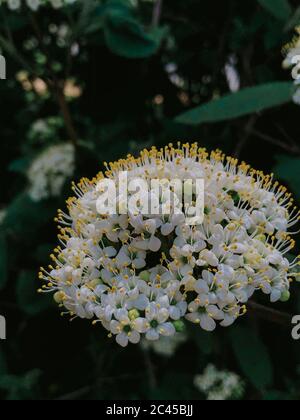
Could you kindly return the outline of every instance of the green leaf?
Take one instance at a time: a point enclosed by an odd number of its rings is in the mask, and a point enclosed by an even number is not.
[[[230,333],[233,349],[242,371],[254,387],[261,391],[272,385],[274,377],[273,368],[267,349],[264,344],[256,334],[249,328],[239,326],[231,329]]]
[[[189,125],[198,125],[204,123],[210,123],[224,121],[263,111],[289,102],[292,98],[294,90],[294,85],[289,82],[274,82],[254,87],[244,89],[237,93],[230,94],[219,99],[217,99],[193,109],[177,117],[176,122]]]
[[[4,232],[0,232],[0,290],[1,290],[5,287],[7,280],[7,249],[6,240]]]
[[[264,395],[264,396],[263,400],[268,401],[282,401],[289,400],[289,396],[285,393],[280,391],[272,390],[268,392]]]
[[[29,240],[33,232],[37,232],[40,228],[51,220],[54,216],[56,212],[55,200],[49,201],[33,202],[27,194],[23,193],[15,197],[12,203],[8,206],[4,223],[4,227],[15,234],[24,237],[24,240]]]
[[[198,348],[201,353],[207,356],[213,353],[214,345],[216,337],[212,334],[200,329],[201,328],[196,328],[193,326],[194,327],[190,329],[190,334],[193,338],[196,343]]]
[[[11,162],[9,166],[9,170],[13,172],[21,173],[25,173],[29,165],[30,161],[29,159],[24,157],[24,158],[17,159]]]
[[[18,375],[5,374],[0,376],[0,389],[6,391],[8,400],[29,400],[34,399],[34,395],[37,394],[37,387],[39,380],[41,376],[41,372],[38,368],[28,372],[24,375]]]
[[[4,27],[5,27],[6,24],[10,29],[12,31],[18,31],[25,28],[28,23],[26,17],[26,16],[17,15],[16,13],[4,17],[2,14],[0,17],[0,25]]]
[[[51,298],[47,295],[41,295],[36,292],[40,285],[37,277],[37,273],[33,271],[23,271],[20,275],[17,281],[16,291],[17,297],[17,301],[20,309],[28,315],[33,316],[38,314],[49,308],[51,304]]]
[[[290,17],[292,13],[292,9],[288,1],[289,0],[258,0],[258,3],[271,14],[277,19],[286,22],[289,17]]]
[[[300,197],[300,158],[282,155],[277,156],[278,163],[274,169],[276,176],[287,182],[299,199]]]
[[[108,5],[104,20],[104,34],[106,43],[113,53],[126,58],[136,59],[139,58],[146,58],[156,53],[160,45],[165,32],[163,29],[155,29],[150,32],[146,32],[142,26],[132,14],[131,9],[118,2],[113,2]]]
[[[285,27],[285,31],[287,32],[294,29],[299,23],[300,21],[300,5],[295,11],[294,13],[288,21]]]

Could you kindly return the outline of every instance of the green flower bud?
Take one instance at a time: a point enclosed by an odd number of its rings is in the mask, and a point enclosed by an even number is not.
[[[255,237],[255,239],[256,239],[264,243],[265,243],[267,239],[265,235],[262,234]]]
[[[184,322],[182,320],[178,320],[174,322],[173,323],[173,324],[176,330],[176,332],[180,333],[185,331],[186,327]]]
[[[144,281],[147,282],[150,280],[150,272],[148,271],[144,271],[139,274],[139,278]]]
[[[128,315],[130,320],[133,321],[138,318],[139,318],[140,314],[138,310],[134,309],[133,309],[129,311]]]
[[[281,302],[288,302],[290,298],[290,292],[288,291],[284,291],[281,296]]]

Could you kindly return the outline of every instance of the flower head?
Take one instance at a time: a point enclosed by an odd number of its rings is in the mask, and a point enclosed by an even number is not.
[[[40,277],[48,283],[41,290],[55,293],[55,300],[69,312],[72,317],[86,318],[103,325],[121,346],[139,342],[141,338],[152,341],[165,337],[175,336],[178,323],[187,320],[208,331],[213,331],[219,323],[223,327],[231,326],[240,316],[245,314],[248,301],[257,291],[269,296],[272,302],[278,301],[289,292],[291,280],[297,275],[292,271],[299,261],[289,262],[286,255],[294,246],[292,227],[298,222],[299,214],[285,188],[273,182],[273,177],[254,170],[244,163],[240,164],[232,158],[226,158],[219,150],[210,154],[196,144],[176,147],[170,146],[162,150],[144,150],[138,159],[132,157],[107,165],[107,173],[101,173],[92,180],[83,179],[74,189],[77,196],[68,200],[68,215],[59,210],[60,244],[51,257],[55,264],[48,270],[41,270]],[[151,179],[202,178],[205,182],[205,214],[203,223],[191,226],[187,224],[185,218],[173,213],[167,217],[163,214],[129,214],[102,215],[97,213],[97,202],[100,192],[98,186],[100,181],[107,178],[118,182],[118,174],[126,170],[130,179],[141,177],[149,184]],[[119,203],[124,198],[118,196]]]

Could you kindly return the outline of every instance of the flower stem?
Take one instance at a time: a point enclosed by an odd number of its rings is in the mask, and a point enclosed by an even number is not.
[[[161,15],[162,14],[163,0],[157,0],[155,4],[154,4],[152,21],[152,25],[153,27],[157,27],[160,23]]]

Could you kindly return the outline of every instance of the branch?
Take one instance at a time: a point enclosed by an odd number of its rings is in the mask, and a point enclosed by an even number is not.
[[[263,305],[255,303],[256,302],[250,301],[249,301],[247,305],[249,310],[249,313],[262,319],[266,321],[278,324],[285,327],[290,328],[292,324],[292,317],[290,314],[275,310]]]
[[[66,129],[67,132],[70,140],[75,147],[77,146],[78,140],[77,133],[73,124],[73,122],[69,106],[66,100],[66,98],[64,92],[64,88],[62,87],[58,84],[54,84],[53,90],[56,95],[57,101],[61,111],[64,121]]]
[[[254,129],[250,131],[253,133],[251,134],[253,134],[259,138],[269,143],[281,148],[290,153],[295,154],[300,154],[300,149],[298,145],[297,144],[289,145],[282,141],[260,132],[260,131]]]
[[[6,39],[6,38],[1,35],[0,36],[0,45],[7,54],[8,54],[15,59],[14,60],[30,73],[34,73],[34,71],[30,65],[25,59],[16,49],[13,44]]]
[[[92,389],[92,387],[91,386],[87,386],[85,387],[84,387],[75,391],[57,398],[56,401],[72,401],[77,400],[86,396]]]
[[[249,118],[247,123],[244,129],[244,135],[238,143],[234,152],[234,157],[239,158],[241,154],[243,149],[247,142],[254,128],[256,122],[258,118],[258,116],[254,115]]]
[[[144,357],[145,366],[148,378],[148,381],[150,389],[154,390],[157,386],[157,382],[155,373],[155,369],[152,362],[151,357],[147,349],[143,349],[144,348],[141,349]]]
[[[219,44],[216,56],[216,63],[215,67],[213,71],[212,82],[212,86],[215,86],[217,81],[218,75],[224,64],[224,53],[226,46],[229,31],[232,24],[232,20],[234,8],[233,7],[233,3],[231,0],[229,4],[229,9],[228,16],[226,17],[223,30],[219,38]]]
[[[75,147],[78,142],[78,138],[73,121],[69,107],[64,94],[64,83],[62,86],[61,84],[52,68],[50,56],[43,42],[43,37],[41,32],[37,21],[33,13],[30,13],[30,20],[34,31],[36,35],[41,49],[47,59],[47,67],[52,81],[47,80],[45,81],[49,89],[53,92],[55,96],[64,120],[65,126],[70,140]]]
[[[152,20],[152,26],[155,27],[159,26],[161,18],[163,4],[163,0],[156,0],[155,4],[154,4]]]

